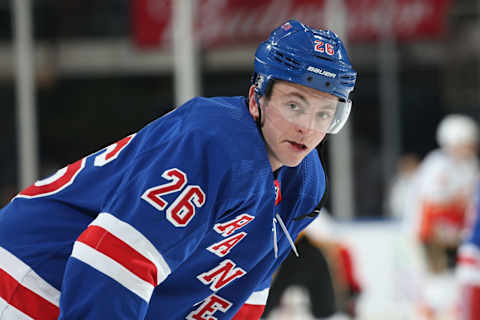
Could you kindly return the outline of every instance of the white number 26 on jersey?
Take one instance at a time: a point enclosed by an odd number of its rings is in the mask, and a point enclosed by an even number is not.
[[[196,208],[202,207],[205,202],[206,196],[202,189],[196,185],[189,185],[184,189],[183,189],[187,183],[187,177],[185,173],[176,168],[171,168],[163,172],[162,177],[170,181],[170,182],[150,188],[143,193],[141,197],[143,199],[160,211],[164,211],[166,207],[166,217],[175,227],[185,227],[189,223],[196,213]],[[182,191],[183,190],[173,202],[169,205],[167,201],[162,198],[164,195]]]

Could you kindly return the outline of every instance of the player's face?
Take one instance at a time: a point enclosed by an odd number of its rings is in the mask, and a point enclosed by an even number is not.
[[[299,165],[306,155],[312,151],[324,138],[335,113],[338,97],[304,86],[284,81],[276,81],[269,101],[263,97],[259,99],[262,112],[263,132],[267,147],[267,152],[273,171],[284,165],[291,167]],[[259,117],[252,87],[250,91],[249,101],[250,112],[254,118]]]

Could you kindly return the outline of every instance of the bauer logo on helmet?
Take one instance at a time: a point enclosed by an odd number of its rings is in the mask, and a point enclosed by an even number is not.
[[[327,71],[311,66],[310,66],[306,69],[309,71],[322,75],[327,77],[334,78],[336,77],[336,74],[331,72]]]

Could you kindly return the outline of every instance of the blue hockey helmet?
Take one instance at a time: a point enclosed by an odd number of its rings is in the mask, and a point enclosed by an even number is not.
[[[329,133],[337,133],[344,125],[349,115],[351,108],[351,101],[348,96],[355,86],[356,74],[352,67],[345,48],[338,36],[333,31],[314,29],[295,20],[289,20],[271,33],[269,38],[260,44],[255,53],[254,74],[255,91],[259,96],[263,96],[270,80],[274,79],[287,81],[313,88],[333,95],[339,98],[335,117],[327,131]]]

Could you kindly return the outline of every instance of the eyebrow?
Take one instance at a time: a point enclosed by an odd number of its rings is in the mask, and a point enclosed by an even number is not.
[[[292,92],[288,94],[297,97],[310,106],[310,104],[308,100],[301,94],[297,92]],[[323,104],[322,108],[325,109],[335,110],[336,108],[331,104],[329,103],[324,105]]]
[[[301,94],[297,92],[292,92],[287,94],[290,95],[297,97],[307,104],[310,105],[309,101]]]

